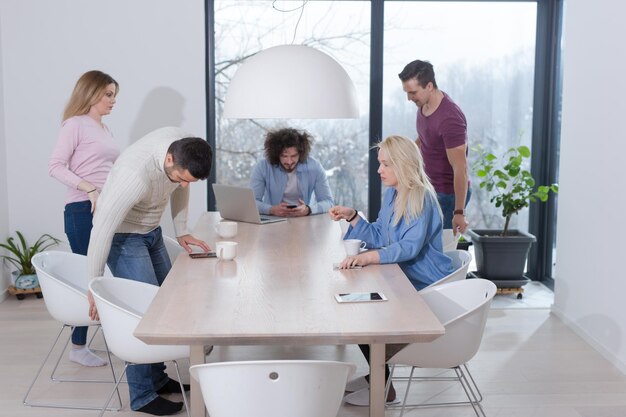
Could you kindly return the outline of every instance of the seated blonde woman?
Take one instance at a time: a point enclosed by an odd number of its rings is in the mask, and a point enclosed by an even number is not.
[[[389,136],[378,144],[379,174],[382,182],[387,188],[376,222],[370,223],[359,216],[357,210],[342,206],[332,207],[329,212],[331,218],[336,221],[343,219],[351,223],[343,239],[359,239],[365,241],[368,248],[372,249],[354,256],[347,256],[342,262],[339,268],[348,268],[360,265],[397,263],[417,290],[421,289],[451,273],[452,269],[451,259],[442,252],[442,213],[437,201],[434,189],[424,171],[421,153],[414,142],[401,136]],[[346,396],[345,401],[350,404],[368,406],[369,402],[369,392],[367,387]],[[406,345],[386,345],[386,360],[402,349]],[[395,402],[395,391],[392,384],[387,398],[388,402]],[[369,345],[360,345],[365,357],[369,360]],[[390,375],[387,368],[386,379]]]
[[[423,162],[420,151],[414,142],[401,136],[390,136],[378,144],[379,174],[382,182],[387,188],[376,222],[369,223],[358,215],[357,210],[342,206],[331,207],[329,213],[334,221],[345,219],[351,224],[343,239],[361,239],[367,243],[367,248],[375,249],[353,256],[346,257],[341,264],[341,269],[359,265],[397,263],[418,291],[452,272],[451,260],[442,251],[442,215],[436,198],[436,194],[423,169]]]

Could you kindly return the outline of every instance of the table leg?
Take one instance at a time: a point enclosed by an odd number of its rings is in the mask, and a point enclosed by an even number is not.
[[[370,410],[369,417],[384,417],[385,413],[385,397],[384,399],[385,383],[384,379],[385,373],[385,344],[370,344]]]
[[[205,417],[206,411],[198,381],[191,377],[190,385],[191,384],[190,396],[191,416],[194,417]],[[190,345],[190,365],[205,364],[205,351],[203,345]]]

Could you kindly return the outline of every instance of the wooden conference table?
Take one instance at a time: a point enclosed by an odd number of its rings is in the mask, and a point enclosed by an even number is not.
[[[421,298],[397,265],[371,265],[359,270],[333,270],[333,264],[342,260],[345,254],[340,225],[324,214],[263,225],[238,223],[238,234],[229,240],[239,242],[237,256],[234,261],[219,261],[215,259],[192,259],[183,254],[178,257],[159,292],[135,331],[135,336],[149,344],[189,344],[191,365],[205,363],[204,345],[325,345],[370,344],[371,364],[370,416],[384,417],[384,343],[430,342],[444,333],[444,328]],[[212,246],[220,239],[213,228],[220,219],[219,213],[209,212],[202,215],[194,231],[195,236],[204,240]],[[381,302],[338,304],[333,296],[339,292],[383,292],[389,301]],[[205,409],[198,383],[191,379],[191,409],[193,417],[205,416]]]

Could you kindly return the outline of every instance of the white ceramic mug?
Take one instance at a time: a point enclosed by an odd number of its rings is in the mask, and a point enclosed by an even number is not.
[[[358,239],[346,239],[348,240],[344,240],[344,244],[346,253],[349,257],[350,256],[358,255],[361,249],[365,249],[366,247],[366,242],[362,241]]]
[[[235,258],[237,253],[237,247],[238,243],[231,241],[220,241],[216,243],[216,251],[217,257],[221,260],[231,260]]]
[[[231,238],[237,235],[237,223],[230,221],[223,221],[215,225],[215,230],[221,237],[226,238]]]

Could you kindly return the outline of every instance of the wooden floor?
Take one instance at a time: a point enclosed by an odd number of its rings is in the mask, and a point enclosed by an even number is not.
[[[488,417],[626,417],[626,377],[604,359],[545,309],[492,309],[480,351],[470,363],[470,368],[484,395],[483,405]],[[43,416],[48,417],[97,416],[95,411],[24,407],[22,398],[59,328],[58,324],[49,317],[42,300],[30,297],[22,301],[9,298],[0,304],[0,394],[0,415],[15,417]],[[209,360],[248,359],[260,359],[280,356],[286,358],[321,358],[353,361],[359,365],[358,373],[365,373],[367,368],[358,350],[354,346],[342,347],[328,346],[299,349],[286,347],[281,350],[249,347],[241,348],[217,349],[209,356]],[[33,389],[33,400],[72,401],[78,404],[100,404],[110,388],[108,384],[51,383],[45,378]],[[473,410],[467,407],[457,407],[450,409],[414,409],[404,414],[410,417],[449,417],[474,416]],[[444,386],[426,387],[423,382],[410,397],[459,398],[460,392],[456,387]],[[109,375],[105,368],[86,369],[67,362],[64,357],[60,371],[66,375],[89,375],[105,378]],[[127,388],[122,385],[123,409],[119,412],[110,412],[105,415],[120,417],[145,415],[129,411]],[[340,417],[368,416],[367,408],[344,406],[339,412]],[[387,411],[387,416],[398,416],[399,411]],[[121,364],[116,361],[116,367],[121,370]]]

